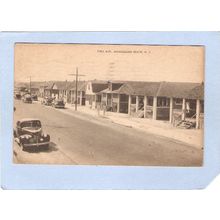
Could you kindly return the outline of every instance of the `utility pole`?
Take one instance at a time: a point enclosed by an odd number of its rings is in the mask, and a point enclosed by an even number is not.
[[[76,74],[70,74],[68,75],[76,76],[75,85],[76,90],[75,91],[75,111],[77,111],[77,107],[78,97],[78,76],[84,76],[86,75],[78,74],[78,67],[76,67]]]
[[[30,96],[31,94],[31,75],[30,78],[30,83],[29,87],[30,91]]]

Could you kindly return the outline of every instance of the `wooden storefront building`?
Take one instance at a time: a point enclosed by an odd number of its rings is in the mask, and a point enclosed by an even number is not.
[[[147,118],[151,118],[154,120],[161,120],[168,121],[176,125],[187,120],[190,121],[195,122],[195,127],[198,128],[203,127],[204,101],[204,87],[203,83],[199,84],[200,83],[160,82],[137,82],[133,81],[131,82],[109,82],[108,88],[98,93],[97,95],[101,96],[101,107],[106,106],[107,111],[122,113],[126,113],[134,117]]]

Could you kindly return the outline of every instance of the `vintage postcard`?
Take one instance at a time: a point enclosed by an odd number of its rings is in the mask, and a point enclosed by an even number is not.
[[[1,147],[2,159],[1,163],[2,187],[8,189],[185,189],[204,188],[220,171],[219,137],[217,133],[219,129],[219,83],[220,56],[219,43],[220,35],[216,32],[65,32],[39,32],[15,33],[1,33],[0,49],[3,55],[0,61],[1,81]]]
[[[135,45],[77,44],[64,44],[16,43],[14,47],[14,134],[13,159],[14,163],[49,164],[90,165],[165,166],[202,166],[203,162],[204,94],[204,56],[205,50],[204,46],[191,45],[187,46]]]

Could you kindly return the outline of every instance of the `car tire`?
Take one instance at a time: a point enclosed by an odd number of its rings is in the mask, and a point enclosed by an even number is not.
[[[22,150],[23,151],[27,151],[27,147],[23,146],[23,144],[21,144]]]

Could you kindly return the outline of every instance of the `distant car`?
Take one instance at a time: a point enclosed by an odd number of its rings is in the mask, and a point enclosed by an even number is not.
[[[54,99],[52,98],[50,98],[46,97],[46,99],[45,97],[41,103],[42,104],[49,106],[51,106]]]
[[[38,101],[38,96],[34,94],[32,96],[31,94],[32,101]]]
[[[15,93],[14,98],[20,100],[21,98],[21,94],[19,93]]]
[[[14,135],[15,139],[22,148],[22,150],[42,149],[42,148],[46,150],[48,149],[50,141],[50,137],[48,134],[44,134],[42,130],[42,128],[41,121],[38,119],[27,118],[25,119],[24,119],[17,121],[15,130],[14,131]]]
[[[30,95],[28,94],[27,94],[23,96],[22,99],[24,103],[32,103],[32,99]]]
[[[54,100],[52,104],[53,107],[58,108],[65,108],[65,104],[63,100],[61,100],[57,99],[59,100]]]

